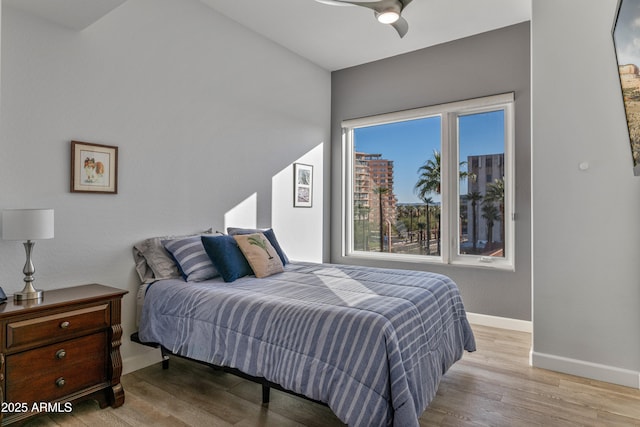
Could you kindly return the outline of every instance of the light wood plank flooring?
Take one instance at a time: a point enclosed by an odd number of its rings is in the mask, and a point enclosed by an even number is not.
[[[436,397],[420,419],[420,426],[640,426],[640,391],[628,388],[533,368],[528,365],[530,334],[473,325],[479,351],[466,354],[444,377]],[[27,426],[237,426],[241,427],[262,426],[286,427],[293,426],[328,427],[342,425],[327,407],[272,390],[271,402],[268,408],[262,406],[260,386],[198,364],[174,358],[168,371],[157,365],[126,375],[122,379],[126,396],[125,404],[121,408],[100,410],[95,402],[87,402],[76,405],[72,414],[52,414],[33,419]]]

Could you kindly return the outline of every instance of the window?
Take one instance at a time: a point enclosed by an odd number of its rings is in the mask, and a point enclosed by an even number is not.
[[[343,179],[345,191],[344,228],[345,256],[369,257],[408,261],[491,266],[499,268],[513,268],[513,193],[514,189],[513,152],[513,93],[345,121],[343,125],[345,156]]]

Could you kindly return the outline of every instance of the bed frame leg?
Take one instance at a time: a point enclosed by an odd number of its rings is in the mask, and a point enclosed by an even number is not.
[[[262,386],[262,404],[269,404],[270,398],[270,387],[264,384]]]
[[[161,347],[162,363],[162,369],[165,370],[169,368],[169,362],[170,358],[169,354],[164,347]]]

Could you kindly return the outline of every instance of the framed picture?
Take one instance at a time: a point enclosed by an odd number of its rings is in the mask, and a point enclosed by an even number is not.
[[[625,111],[632,159],[634,168],[634,175],[640,176],[640,47],[637,42],[640,38],[640,28],[638,24],[640,17],[640,0],[619,0],[617,13],[612,30],[623,100]]]
[[[117,194],[117,175],[118,147],[98,144],[75,141],[71,141],[71,192],[98,193],[102,193]]]
[[[299,163],[294,163],[294,207],[312,207],[313,166]]]

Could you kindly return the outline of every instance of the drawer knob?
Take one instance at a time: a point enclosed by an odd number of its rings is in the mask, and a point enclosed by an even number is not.
[[[70,325],[71,324],[67,321],[64,321],[60,323],[60,328],[65,329],[69,327]]]
[[[56,386],[60,388],[64,386],[65,385],[65,381],[63,377],[59,377],[55,382]]]
[[[61,349],[56,352],[55,357],[58,359],[63,359],[66,355],[66,351],[63,349]]]

